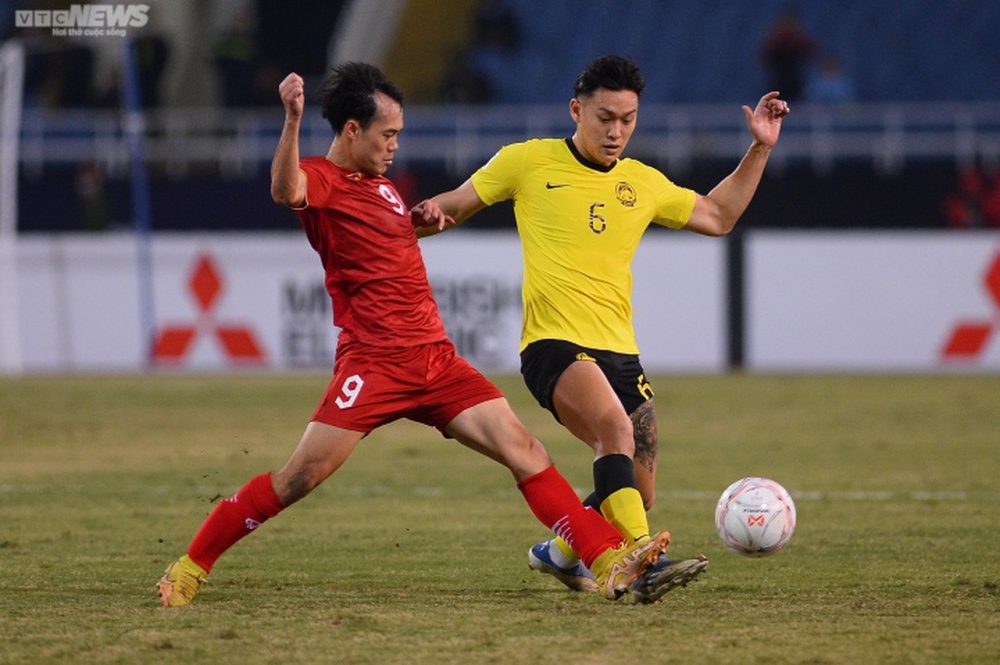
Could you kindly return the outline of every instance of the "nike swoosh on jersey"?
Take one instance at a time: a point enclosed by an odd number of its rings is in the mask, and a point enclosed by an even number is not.
[[[569,184],[555,184],[550,182],[546,182],[546,189],[553,189],[565,187],[569,186]]]

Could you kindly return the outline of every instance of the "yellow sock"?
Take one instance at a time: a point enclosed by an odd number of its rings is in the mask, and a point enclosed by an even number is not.
[[[600,507],[602,514],[617,529],[628,537],[631,542],[642,542],[650,538],[647,515],[639,491],[634,488],[623,488],[606,498]],[[570,562],[579,560],[579,557],[565,540],[557,536],[554,541],[560,553]]]
[[[579,556],[563,538],[556,536],[555,541],[557,547],[560,553],[569,561],[579,561]]]
[[[605,518],[632,542],[642,542],[650,538],[647,516],[640,493],[636,488],[626,487],[615,492],[606,498],[601,504],[601,511]]]

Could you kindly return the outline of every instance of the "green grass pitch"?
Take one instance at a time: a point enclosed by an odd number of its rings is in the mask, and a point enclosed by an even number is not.
[[[1000,663],[1000,375],[655,376],[661,443],[660,477],[651,525],[673,532],[675,555],[706,553],[712,564],[701,581],[670,593],[660,605],[636,607],[569,592],[526,566],[526,550],[547,532],[534,520],[505,469],[416,424],[400,422],[375,432],[325,485],[226,553],[191,607],[159,608],[153,586],[167,563],[180,554],[210,508],[256,473],[281,465],[297,441],[327,379],[319,375],[181,375],[0,378],[0,663],[435,663]],[[714,531],[713,512],[719,493],[737,477],[770,476],[790,489],[798,507],[798,528],[787,549],[771,557],[751,560],[724,550]],[[560,469],[581,492],[590,487],[590,452],[533,403],[517,377],[496,377],[515,409],[546,445]]]

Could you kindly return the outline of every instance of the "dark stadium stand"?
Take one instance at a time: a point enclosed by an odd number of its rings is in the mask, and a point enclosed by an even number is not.
[[[929,0],[790,3],[786,0],[760,0],[753,2],[662,0],[545,0],[504,0],[520,21],[525,45],[518,51],[490,62],[490,74],[496,77],[501,102],[563,102],[574,77],[590,59],[609,51],[631,55],[644,67],[649,85],[646,102],[722,102],[755,100],[766,83],[759,53],[765,33],[783,7],[793,7],[815,40],[819,52],[837,56],[855,82],[861,101],[947,101],[996,100],[1000,92],[1000,43],[995,36],[1000,24],[1000,3],[977,0]]]
[[[704,191],[732,167],[748,143],[738,104],[753,104],[769,84],[761,53],[766,35],[784,9],[792,7],[815,45],[811,69],[827,54],[837,59],[856,90],[849,104],[795,104],[761,190],[747,214],[753,225],[807,228],[928,228],[970,225],[1000,225],[958,199],[978,199],[961,191],[976,166],[985,170],[984,182],[994,182],[1000,159],[1000,3],[977,0],[851,0],[816,2],[703,0],[479,0],[478,9],[509,10],[515,35],[497,48],[476,26],[453,26],[455,35],[481,35],[458,47],[453,64],[478,67],[490,85],[488,104],[433,107],[424,104],[425,88],[411,72],[439,74],[442,83],[456,71],[434,65],[443,55],[418,63],[420,48],[401,49],[384,64],[391,77],[393,61],[406,63],[399,76],[424,94],[408,96],[406,136],[393,178],[409,177],[413,198],[432,195],[459,183],[503,143],[532,136],[567,136],[573,129],[565,110],[575,78],[590,59],[611,51],[631,55],[642,65],[647,81],[641,124],[627,154],[655,163],[679,183]],[[267,169],[280,126],[281,111],[270,85],[262,106],[201,108],[165,105],[145,117],[156,230],[286,229],[295,221],[268,199]],[[129,180],[117,101],[105,108],[41,107],[36,96],[23,121],[21,141],[20,229],[35,232],[131,228]],[[403,34],[422,36],[443,22],[426,9],[432,0],[413,0]],[[304,152],[325,152],[330,130],[313,106],[303,132]],[[480,215],[473,228],[510,227],[510,211],[499,206]],[[448,102],[472,101],[469,91],[452,90]],[[464,6],[461,22],[477,13]]]

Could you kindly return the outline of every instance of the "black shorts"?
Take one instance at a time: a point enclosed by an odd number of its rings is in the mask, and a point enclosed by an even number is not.
[[[528,345],[521,353],[521,373],[528,389],[542,407],[550,411],[558,419],[552,400],[555,384],[563,372],[576,360],[585,360],[596,362],[605,375],[629,415],[654,395],[637,356],[587,348],[564,340],[539,340]]]

